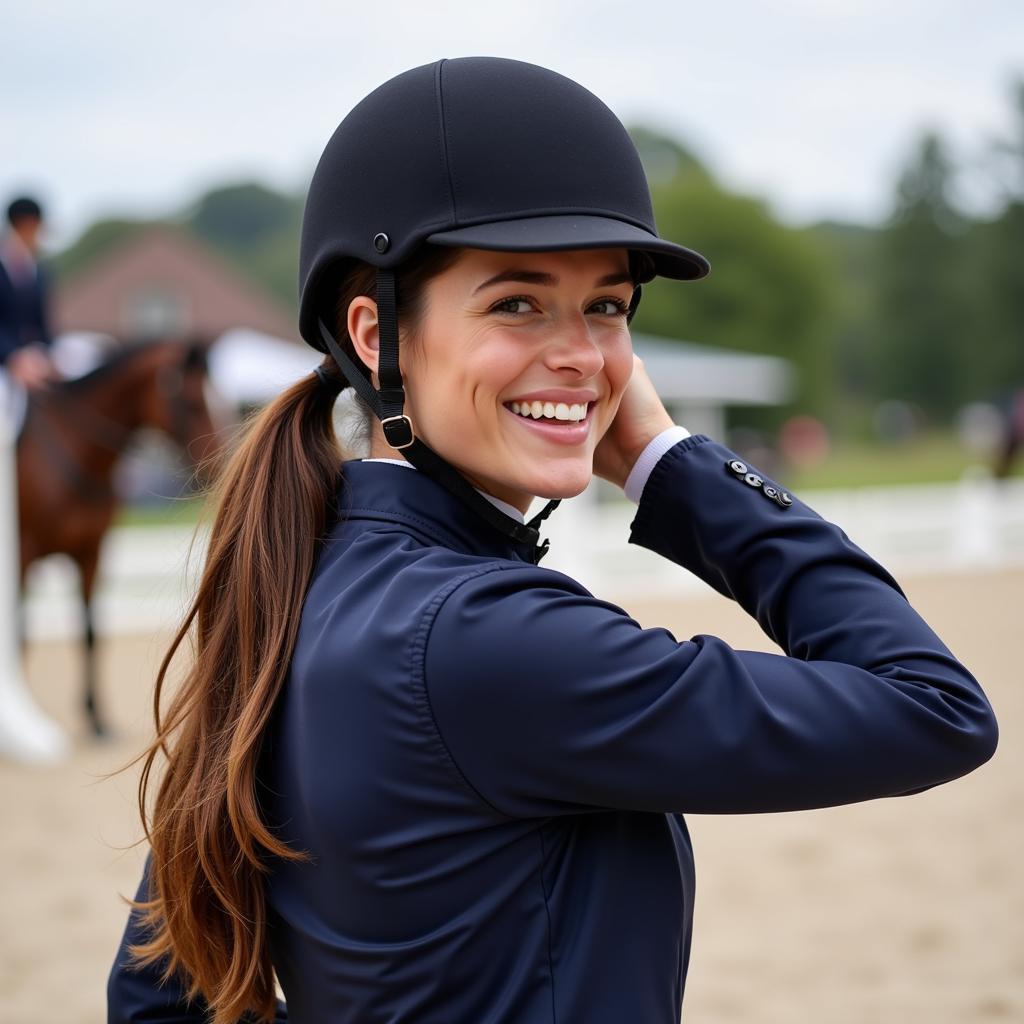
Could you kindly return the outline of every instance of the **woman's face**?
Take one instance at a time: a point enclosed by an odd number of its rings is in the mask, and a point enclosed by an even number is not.
[[[579,494],[591,479],[595,447],[611,423],[632,372],[632,345],[625,318],[633,290],[626,249],[519,254],[465,249],[457,262],[426,285],[422,318],[415,338],[403,345],[402,368],[407,390],[407,407],[417,435],[480,488],[526,511],[533,497],[558,498]]]

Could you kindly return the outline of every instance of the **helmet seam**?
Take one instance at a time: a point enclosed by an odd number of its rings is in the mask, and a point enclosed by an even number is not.
[[[645,231],[658,241],[669,241],[661,238],[649,226],[635,219],[624,217],[622,212],[598,207],[562,206],[556,208],[546,207],[496,211],[475,217],[458,220],[448,231],[495,222],[525,218],[534,218],[579,215],[593,215],[627,224]]]
[[[442,160],[444,173],[448,184],[451,219],[457,223],[458,215],[456,196],[457,191],[451,167],[451,155],[449,129],[444,100],[443,69],[447,59],[442,59],[438,62],[435,77],[435,92],[438,108]]]

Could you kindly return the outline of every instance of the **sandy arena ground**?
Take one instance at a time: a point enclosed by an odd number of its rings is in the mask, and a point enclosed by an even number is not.
[[[727,818],[689,816],[697,860],[698,886],[694,946],[683,1017],[686,1024],[967,1024],[1024,1020],[1024,768],[1020,733],[1024,727],[1024,687],[1018,643],[1024,643],[1024,571],[900,580],[912,603],[986,688],[999,716],[1002,742],[994,760],[968,777],[915,797],[812,812]],[[0,840],[0,1019],[7,1024],[83,1024],[105,1020],[105,980],[127,913],[117,894],[135,891],[142,851],[123,848],[140,835],[134,809],[134,771],[103,781],[102,776],[137,752],[149,730],[149,695],[163,638],[136,637],[107,642],[102,655],[105,695],[120,738],[101,747],[79,739],[71,762],[56,768],[32,770],[0,763],[0,801],[6,810]],[[718,634],[740,649],[776,649],[736,606],[714,595],[675,604],[629,608],[647,625],[668,625],[681,640],[699,633]],[[29,680],[42,705],[79,735],[76,654],[67,644],[49,644],[29,651]]]

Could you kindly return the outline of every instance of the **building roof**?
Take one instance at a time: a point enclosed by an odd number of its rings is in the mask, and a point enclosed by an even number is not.
[[[185,230],[167,225],[158,225],[138,231],[106,250],[56,290],[54,298],[54,318],[56,331],[96,331],[120,337],[129,337],[167,333],[197,333],[216,337],[231,327],[245,326],[281,337],[296,337],[294,319],[260,288]]]
[[[791,362],[780,357],[756,355],[642,334],[633,333],[633,345],[663,400],[669,403],[680,402],[714,405],[780,405],[791,399],[795,389],[795,373]]]

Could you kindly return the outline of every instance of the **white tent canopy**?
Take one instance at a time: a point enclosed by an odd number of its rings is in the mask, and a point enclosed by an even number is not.
[[[643,361],[647,371],[664,401],[672,403],[696,403],[727,405],[780,405],[792,396],[794,385],[794,374],[790,363],[783,358],[745,353],[646,335],[633,334],[634,349]]]
[[[234,328],[221,335],[211,346],[208,356],[209,377],[217,392],[232,404],[259,405],[271,400],[296,381],[310,373],[324,358],[308,346],[284,340],[247,328]]]
[[[307,346],[281,339],[249,328],[240,327],[228,330],[213,341],[208,354],[209,376],[214,388],[223,399],[234,405],[259,405],[267,402],[293,383],[313,370],[322,357]],[[111,336],[94,332],[77,331],[63,333],[54,340],[53,357],[59,371],[67,378],[83,376],[102,362],[122,344]]]

